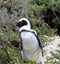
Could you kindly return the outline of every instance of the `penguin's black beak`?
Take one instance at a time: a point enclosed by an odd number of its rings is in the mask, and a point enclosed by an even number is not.
[[[19,25],[18,21],[17,23],[16,21],[15,26],[17,26],[18,28]]]
[[[19,27],[20,28],[22,24],[20,23],[22,22],[16,22],[16,27]]]

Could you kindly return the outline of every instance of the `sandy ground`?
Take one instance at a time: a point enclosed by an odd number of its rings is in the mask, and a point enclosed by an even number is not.
[[[44,63],[47,60],[47,58],[50,58],[54,56],[51,55],[50,51],[54,51],[58,49],[60,49],[58,46],[58,44],[60,44],[60,37],[59,36],[50,37],[50,38],[54,38],[53,41],[50,42],[48,42],[48,44],[46,46],[44,46],[43,50],[44,50],[44,56],[42,58],[41,55],[39,55],[39,58],[37,62],[41,61],[42,62],[42,64],[44,64]],[[53,60],[55,60],[54,58]],[[57,61],[59,61],[56,59]],[[41,54],[41,53],[40,53]]]

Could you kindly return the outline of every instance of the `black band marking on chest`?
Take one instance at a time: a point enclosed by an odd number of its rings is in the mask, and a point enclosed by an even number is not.
[[[43,47],[37,35],[36,33],[35,35],[35,32],[27,30],[22,30],[19,34],[19,35],[21,39],[21,51],[23,49],[23,45],[21,35],[22,32],[29,32],[33,33],[38,41],[39,45],[40,49],[41,47],[42,53],[42,57],[43,55]]]

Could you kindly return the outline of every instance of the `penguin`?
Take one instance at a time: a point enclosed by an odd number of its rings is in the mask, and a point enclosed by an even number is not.
[[[19,33],[21,40],[21,53],[23,61],[28,61],[32,60],[36,61],[39,57],[39,50],[41,50],[42,51],[42,55],[43,55],[43,47],[37,35],[37,32],[34,30],[32,30],[31,26],[32,28],[31,24],[28,19],[24,18],[21,18],[17,23],[16,21],[16,26],[19,27]]]

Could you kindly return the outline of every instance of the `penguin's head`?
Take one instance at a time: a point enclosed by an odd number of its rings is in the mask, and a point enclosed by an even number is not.
[[[16,21],[16,26],[20,28],[24,26],[29,27],[27,28],[31,28],[31,25],[29,21],[25,18],[21,18],[17,23]]]

